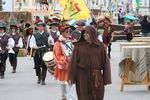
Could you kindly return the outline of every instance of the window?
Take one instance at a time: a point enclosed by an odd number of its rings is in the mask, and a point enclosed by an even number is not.
[[[140,1],[140,6],[142,6],[142,3]]]

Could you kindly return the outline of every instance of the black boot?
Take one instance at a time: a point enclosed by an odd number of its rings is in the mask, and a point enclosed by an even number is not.
[[[37,84],[40,84],[41,82],[41,78],[42,77],[38,76]]]
[[[12,73],[16,73],[16,67],[13,67],[13,69]]]
[[[0,78],[3,79],[4,79],[4,75],[0,75],[2,76]]]
[[[45,77],[42,76],[42,85],[46,85],[45,81]]]
[[[0,74],[0,79],[4,79],[4,72],[3,72],[1,73]]]
[[[42,81],[42,85],[46,85],[45,81]]]

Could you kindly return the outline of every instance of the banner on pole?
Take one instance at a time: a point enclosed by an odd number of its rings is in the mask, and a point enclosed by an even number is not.
[[[91,17],[90,12],[87,6],[86,5],[84,0],[60,0],[61,2],[60,1],[61,5],[65,8],[64,9],[63,15],[64,19],[73,19],[78,20],[87,19]]]

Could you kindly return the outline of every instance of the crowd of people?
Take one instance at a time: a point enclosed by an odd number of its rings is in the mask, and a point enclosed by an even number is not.
[[[135,15],[137,16],[130,15],[127,17],[132,17],[136,18],[136,20],[131,18],[132,19],[128,19],[126,22],[125,17],[127,16],[125,12],[122,11],[122,9],[119,9],[118,16],[118,24],[121,25],[125,25],[124,32],[126,35],[126,40],[130,42],[133,38],[134,32],[134,25],[136,24],[141,26],[141,28],[139,29],[141,33],[142,38],[143,37],[147,37],[150,36],[149,32],[150,34],[150,21],[148,20],[148,16],[145,15],[143,16],[138,15],[140,16]]]
[[[86,25],[86,22],[83,20],[77,21],[75,26],[69,25],[68,20],[61,20],[57,17],[54,16],[44,22],[38,17],[36,19],[34,25],[27,23],[22,20],[18,24],[16,23],[10,24],[10,31],[7,30],[7,26],[2,22],[0,24],[0,79],[4,79],[6,68],[6,61],[8,57],[12,68],[12,73],[16,73],[17,63],[17,56],[19,52],[19,49],[23,47],[27,50],[29,55],[33,57],[35,73],[37,77],[37,84],[46,85],[45,78],[46,80],[47,70],[48,66],[45,63],[43,59],[43,55],[49,51],[53,52],[53,56],[55,63],[53,74],[54,78],[60,83],[62,100],[67,100],[67,96],[68,92],[67,87],[72,88],[72,84],[76,84],[76,88],[77,92],[78,100],[103,100],[104,96],[104,86],[111,83],[111,75],[109,58],[111,58],[111,56],[112,34],[114,32],[114,28],[111,22],[111,20],[107,17],[100,18],[96,20],[94,17],[89,25]],[[141,28],[142,36],[147,36],[150,31],[150,24],[147,20],[147,16],[144,16],[143,21],[140,22]],[[123,31],[126,33],[128,41],[131,41],[133,37],[133,29],[134,23],[131,19],[126,25]],[[70,94],[69,98],[73,98],[72,93],[68,93]]]
[[[3,79],[4,79],[6,67],[6,61],[8,56],[9,56],[9,60],[12,67],[12,71],[13,69],[12,73],[16,73],[17,63],[17,57],[19,50],[19,49],[23,47],[23,44],[22,37],[18,34],[17,29],[18,28],[17,25],[13,24],[10,24],[10,32],[8,35],[6,31],[6,26],[2,23],[0,23],[0,59],[1,57],[0,62],[1,62],[0,65],[0,78]]]
[[[37,77],[37,84],[46,85],[45,81],[47,73],[47,67],[43,59],[43,55],[47,52],[51,51],[53,54],[54,60],[56,64],[53,75],[58,82],[60,83],[62,100],[67,100],[67,96],[68,92],[67,87],[72,88],[72,84],[76,84],[78,100],[103,100],[104,94],[104,85],[111,84],[111,77],[110,64],[109,60],[110,54],[106,50],[107,46],[111,45],[111,30],[110,32],[111,24],[110,26],[111,21],[107,18],[102,19],[97,21],[93,19],[90,25],[86,25],[85,21],[81,20],[76,23],[76,26],[72,26],[67,24],[67,20],[62,20],[55,18],[48,19],[45,23],[38,18],[35,22],[35,29],[31,24],[27,23],[24,26],[22,25],[23,21],[20,21],[20,25],[16,24],[10,25],[10,32],[7,32],[7,28],[4,23],[0,22],[0,47],[1,45],[0,52],[0,78],[4,80],[6,66],[6,62],[7,56],[9,56],[9,60],[12,67],[12,73],[16,73],[17,63],[17,56],[20,48],[25,47],[27,50],[29,55],[33,57],[35,73]],[[104,35],[103,36],[99,33],[103,32],[97,29],[103,30],[103,25],[105,26],[104,31]],[[69,98],[73,98],[71,92]]]

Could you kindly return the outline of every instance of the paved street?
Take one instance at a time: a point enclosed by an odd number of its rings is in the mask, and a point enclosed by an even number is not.
[[[46,81],[47,85],[44,86],[36,84],[37,79],[36,78],[33,68],[33,61],[28,57],[22,57],[24,58],[19,58],[18,63],[18,67],[16,75],[11,73],[12,69],[7,60],[7,69],[5,79],[0,79],[0,100],[61,100],[60,97],[60,88],[58,83],[54,80],[52,76],[48,73]],[[119,77],[118,76],[118,64],[120,60],[120,53],[119,42],[115,42],[113,43],[112,52],[111,64],[112,66],[112,76],[113,84],[111,85],[106,87],[105,94],[105,99],[103,100],[128,100],[126,99],[133,100],[150,100],[150,93],[146,91],[146,86],[141,85],[129,86],[125,86],[124,91],[125,92],[120,92],[120,83],[121,81]]]

